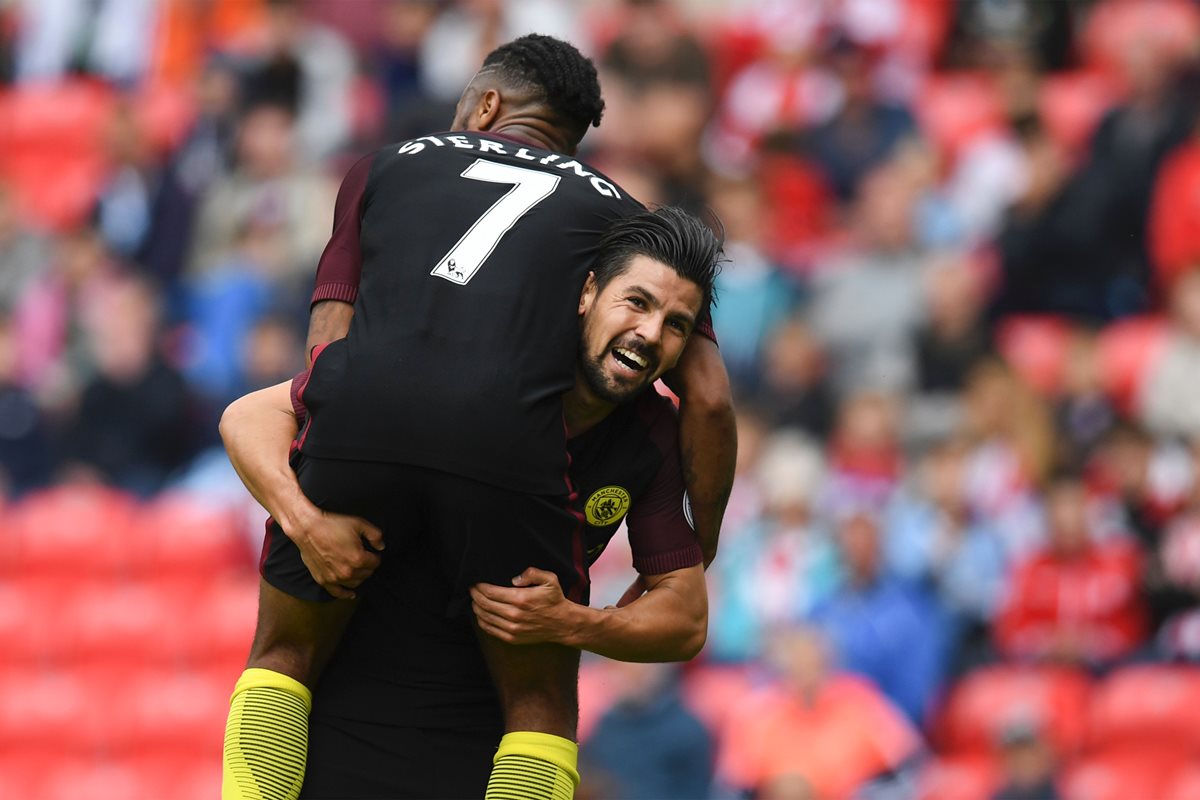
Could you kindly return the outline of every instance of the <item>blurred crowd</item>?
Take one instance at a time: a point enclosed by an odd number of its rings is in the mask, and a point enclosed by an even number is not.
[[[1139,663],[1200,662],[1200,5],[1192,0],[606,0],[354,0],[50,0],[0,5],[0,475],[11,500],[54,484],[103,483],[145,497],[177,485],[237,494],[216,444],[216,418],[234,396],[288,378],[300,368],[309,291],[343,170],[370,147],[447,127],[458,94],[488,49],[531,30],[571,39],[597,60],[607,104],[603,125],[585,138],[583,156],[645,203],[675,203],[720,217],[728,243],[714,322],[736,393],[740,443],[736,483],[711,584],[711,634],[699,667],[604,666],[585,749],[595,797],[690,798],[749,790],[758,798],[911,797],[946,742],[940,727],[950,690],[1003,665],[1042,664],[1094,682]],[[985,737],[989,792],[1001,797],[1057,798],[1069,756],[1047,710],[1031,700],[997,714]],[[610,558],[596,569],[596,594],[619,596],[627,565]]]

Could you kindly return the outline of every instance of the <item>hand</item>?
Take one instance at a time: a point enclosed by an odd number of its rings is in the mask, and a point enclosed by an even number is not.
[[[477,584],[470,589],[474,614],[481,629],[490,636],[510,644],[565,643],[574,626],[573,612],[579,607],[564,596],[559,580],[554,573],[530,567],[514,579],[512,588],[483,583]]]
[[[648,590],[642,575],[638,576],[625,591],[621,597],[617,602],[616,607],[622,608],[630,604],[639,598]]]
[[[376,550],[384,550],[383,532],[363,518],[327,512],[316,508],[316,513],[289,534],[300,550],[303,561],[317,583],[337,599],[354,599],[356,595],[353,590],[369,577],[380,564],[380,556],[364,547],[364,540]]]

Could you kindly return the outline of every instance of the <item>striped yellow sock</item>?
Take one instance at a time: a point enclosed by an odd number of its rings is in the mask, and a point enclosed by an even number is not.
[[[539,732],[520,731],[504,734],[497,752],[484,800],[572,800],[580,779],[577,769],[578,747],[574,742],[561,737]]]
[[[225,735],[221,800],[294,800],[298,797],[303,781],[307,750],[308,716],[311,709],[311,693],[304,685],[285,675],[269,670],[252,668],[245,671],[235,685]]]

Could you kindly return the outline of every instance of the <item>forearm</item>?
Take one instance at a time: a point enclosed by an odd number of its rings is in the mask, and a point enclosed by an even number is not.
[[[737,448],[736,423],[732,403],[732,394],[728,376],[715,343],[703,337],[696,337],[689,345],[679,366],[672,374],[670,386],[680,397],[680,454],[694,525],[704,553],[705,566],[709,565],[716,556],[721,524],[733,482]]]
[[[290,444],[298,431],[296,419],[290,404],[290,383],[284,383],[246,395],[233,402],[222,415],[219,430],[231,463],[249,492],[275,519],[286,532],[303,527],[303,523],[318,511],[303,493],[289,463]]]
[[[313,347],[343,338],[347,335],[354,312],[354,305],[338,300],[321,300],[315,304],[311,311],[306,346],[306,365],[311,367]]]
[[[560,643],[586,650],[619,661],[642,662],[686,661],[698,654],[705,643],[707,632],[707,597],[702,567],[697,565],[686,570],[680,570],[657,582],[641,597],[625,607],[601,609],[572,604]]]

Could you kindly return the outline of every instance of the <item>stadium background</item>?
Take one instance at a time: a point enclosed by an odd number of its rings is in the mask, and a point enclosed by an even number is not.
[[[1072,800],[1200,797],[1200,414],[1200,5],[1190,0],[688,0],[653,2],[322,0],[8,0],[0,4],[0,798],[214,798],[223,718],[252,630],[261,519],[217,447],[216,418],[232,397],[291,376],[300,365],[308,286],[327,232],[338,179],[357,154],[378,144],[446,127],[456,95],[490,46],[531,30],[570,38],[600,63],[609,113],[585,143],[586,157],[644,201],[713,207],[725,222],[730,248],[715,321],[739,400],[740,465],[717,564],[711,572],[712,624],[706,653],[683,670],[586,662],[583,677],[584,797],[732,797],[739,786],[776,798],[868,796],[970,799],[1047,784]],[[615,546],[595,571],[601,598],[619,595],[629,563]]]

